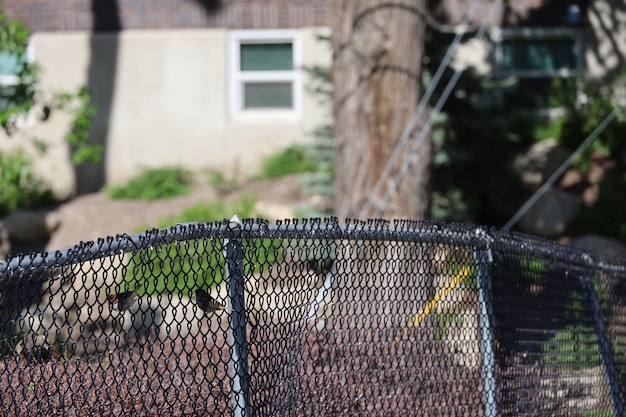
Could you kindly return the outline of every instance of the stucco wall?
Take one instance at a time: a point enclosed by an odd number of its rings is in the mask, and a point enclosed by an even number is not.
[[[49,152],[40,159],[38,170],[54,181],[54,188],[61,195],[74,193],[77,175],[83,183],[82,190],[93,188],[103,176],[107,184],[120,184],[143,168],[179,164],[194,169],[210,167],[231,170],[238,160],[242,175],[252,174],[258,169],[261,158],[293,143],[302,143],[311,139],[306,134],[326,117],[328,109],[321,108],[318,99],[304,91],[301,116],[294,118],[266,118],[255,121],[232,119],[228,112],[228,83],[227,65],[228,31],[224,29],[181,29],[125,31],[116,34],[97,34],[92,38],[90,32],[36,32],[32,38],[35,59],[43,69],[42,85],[45,91],[73,91],[89,83],[93,92],[94,105],[101,110],[92,127],[94,141],[105,144],[106,152],[101,175],[96,167],[76,172],[69,162],[68,151],[63,139],[68,127],[69,118],[58,113],[50,122],[29,126],[28,131],[52,143]],[[328,65],[331,57],[328,43],[317,40],[317,35],[328,31],[322,28],[303,28],[301,32],[303,65]]]

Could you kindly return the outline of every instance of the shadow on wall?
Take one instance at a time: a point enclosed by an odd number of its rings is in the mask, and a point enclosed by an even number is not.
[[[115,89],[119,42],[119,33],[122,29],[118,0],[91,0],[91,8],[93,19],[92,35],[90,41],[90,60],[88,72],[88,86],[91,97],[91,104],[95,107],[97,112],[91,123],[89,144],[103,146],[104,152],[99,163],[86,163],[75,166],[76,194],[79,195],[100,190],[106,184],[106,151]],[[218,12],[222,6],[221,0],[191,0],[202,7],[207,17]]]
[[[217,12],[221,7],[221,0],[195,0],[195,2],[202,6],[206,13],[209,14]]]
[[[93,20],[92,35],[90,41],[90,60],[88,72],[88,85],[92,104],[96,109],[96,114],[91,124],[89,141],[90,145],[101,145],[105,149],[100,162],[75,165],[76,191],[78,195],[100,190],[105,183],[106,149],[115,84],[115,77],[117,68],[118,34],[122,28],[117,0],[92,0],[91,5]]]

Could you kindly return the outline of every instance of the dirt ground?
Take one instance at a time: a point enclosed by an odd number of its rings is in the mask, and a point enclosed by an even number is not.
[[[124,233],[133,234],[140,228],[150,228],[155,226],[158,221],[177,214],[187,207],[203,202],[209,203],[222,198],[227,202],[234,201],[239,196],[245,193],[254,193],[257,197],[257,210],[262,213],[271,221],[284,218],[293,217],[293,208],[308,199],[302,194],[297,174],[272,180],[248,181],[227,196],[220,197],[212,186],[198,181],[192,192],[187,195],[175,198],[155,201],[131,200],[115,200],[108,198],[104,192],[93,193],[80,196],[60,205],[56,211],[60,215],[61,224],[46,245],[46,250],[50,251],[74,245],[82,241],[92,241],[97,239]]]

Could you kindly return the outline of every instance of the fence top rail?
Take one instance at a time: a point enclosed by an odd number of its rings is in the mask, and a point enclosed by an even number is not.
[[[452,223],[448,224],[424,221],[371,219],[367,221],[349,219],[342,225],[337,218],[276,220],[273,224],[263,219],[245,219],[240,223],[227,220],[206,223],[194,222],[178,224],[162,229],[153,229],[137,234],[120,234],[87,242],[81,242],[73,246],[50,252],[36,252],[14,256],[0,262],[0,280],[14,273],[21,273],[99,259],[173,243],[201,239],[292,239],[315,240],[340,240],[357,241],[362,240],[412,242],[466,246],[478,249],[488,249],[493,246],[499,250],[512,253],[526,252],[530,255],[566,263],[571,266],[587,269],[596,268],[612,272],[626,273],[626,261],[621,257],[600,256],[533,236],[518,233]]]
[[[363,221],[348,219],[345,224],[340,224],[337,218],[313,219],[295,219],[279,220],[272,224],[263,219],[245,219],[240,223],[224,220],[220,222],[191,222],[174,225],[168,228],[148,230],[137,234],[120,234],[87,242],[80,242],[73,246],[50,252],[36,252],[14,256],[0,262],[0,278],[12,273],[22,273],[28,270],[37,270],[79,262],[84,262],[172,243],[201,239],[282,239],[403,241],[481,246],[486,244],[485,233],[477,233],[482,228],[472,228],[456,224],[437,224],[432,222],[404,220],[389,221],[378,219]]]
[[[537,258],[566,266],[570,270],[578,270],[587,275],[598,272],[607,273],[618,273],[626,275],[626,258],[613,254],[603,254],[566,245],[535,236],[504,230],[494,230],[489,233],[493,240],[492,246],[494,250],[513,255],[525,255],[533,258]]]

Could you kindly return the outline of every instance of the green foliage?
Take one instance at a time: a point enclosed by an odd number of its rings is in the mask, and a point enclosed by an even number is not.
[[[313,130],[310,134],[314,139],[308,150],[309,155],[315,167],[314,171],[307,172],[303,173],[301,181],[305,192],[310,194],[318,195],[331,198],[334,194],[334,145],[333,126],[329,123],[320,126]]]
[[[290,174],[315,171],[316,167],[315,162],[309,158],[304,147],[296,145],[291,145],[280,152],[264,159],[261,170],[260,178],[275,178]]]
[[[610,83],[606,85],[599,85],[589,81],[573,79],[563,79],[555,78],[552,83],[547,101],[548,106],[563,108],[565,114],[554,121],[545,121],[538,127],[536,140],[541,140],[549,134],[560,144],[574,151],[601,123],[614,109],[623,105],[623,97],[626,92],[626,73],[623,73]],[[585,150],[575,165],[579,169],[584,170],[588,168],[590,155],[595,152],[605,156],[611,155],[626,149],[626,143],[623,139],[623,132],[626,127],[626,121],[622,115],[612,122],[590,146]]]
[[[334,140],[332,116],[329,115],[327,121],[314,128],[309,134],[313,139],[312,143],[307,148],[309,156],[314,162],[316,167],[314,171],[303,173],[301,180],[304,192],[313,195],[317,195],[331,199],[334,195]],[[308,90],[316,96],[321,104],[331,108],[333,88],[331,78],[331,67],[315,66],[304,68],[309,76]],[[303,207],[298,210],[307,216],[318,217],[332,214],[332,209],[320,213],[310,207]],[[326,38],[319,39],[328,42]]]
[[[131,256],[129,267],[121,285],[122,288],[140,288],[139,294],[152,294],[166,292],[189,296],[194,293],[196,288],[213,288],[225,279],[224,243],[223,239],[199,239],[182,242],[177,242],[139,251]],[[277,239],[243,239],[242,244],[244,248],[244,265],[243,272],[246,277],[260,271],[280,259],[284,250],[284,241]]]
[[[554,120],[548,121],[544,121],[540,123],[535,127],[534,136],[535,141],[539,142],[544,140],[561,138],[562,136],[566,118],[562,116]]]
[[[542,345],[543,357],[546,364],[553,364],[565,366],[572,370],[576,370],[582,367],[590,367],[600,365],[600,359],[596,335],[591,327],[582,323],[576,323],[568,326],[565,329],[557,331],[552,340]]]
[[[240,165],[238,159],[234,165],[231,176],[227,177],[223,172],[215,169],[208,169],[207,171],[209,178],[209,184],[212,185],[219,195],[222,196],[226,195],[236,190],[239,186],[239,179]]]
[[[549,269],[547,265],[544,260],[538,258],[530,257],[523,257],[519,259],[519,267],[525,277],[531,279],[535,283],[540,283],[542,279],[545,275],[549,273]]]
[[[451,329],[459,326],[461,310],[457,308],[445,311],[435,315],[435,334],[436,340],[442,341],[447,339]]]
[[[215,286],[223,279],[222,266],[220,260],[220,255],[222,248],[222,241],[201,239],[190,241],[173,243],[138,251],[132,255],[124,280],[125,283],[135,283],[136,287],[141,287],[139,294],[149,294],[167,292],[189,295],[198,287],[206,288]],[[207,271],[207,275],[202,275],[199,271]],[[134,287],[128,284],[128,288]]]
[[[15,57],[17,61],[16,75],[17,79],[15,83],[0,87],[0,126],[10,135],[16,132],[18,120],[30,111],[36,101],[36,84],[38,80],[38,66],[27,62],[26,55],[30,33],[23,22],[9,19],[0,11],[0,53]]]
[[[122,287],[135,288],[141,286],[140,294],[145,293],[149,294],[167,292],[190,295],[199,287],[205,288],[217,285],[224,279],[223,239],[208,240],[199,239],[183,242],[178,242],[139,251],[133,254],[123,280]],[[163,228],[179,223],[219,221],[236,214],[241,218],[255,217],[256,196],[244,194],[230,206],[218,201],[207,204],[198,204],[185,209],[177,216],[165,219],[159,222],[158,227]],[[261,270],[282,257],[284,241],[276,239],[244,239],[244,274],[250,274]]]
[[[145,169],[140,175],[130,180],[125,186],[111,187],[106,188],[107,193],[111,198],[120,199],[137,199],[150,200],[170,198],[186,194],[188,193],[192,184],[193,178],[192,174],[187,170],[181,167],[163,167],[165,168]]]
[[[601,411],[595,410],[597,411],[585,411],[581,414],[582,416],[583,417],[614,417],[615,415],[612,410],[607,410]]]
[[[527,131],[533,126],[510,110],[477,108],[467,101],[452,96],[444,110],[446,114],[438,119],[437,124],[432,132],[433,156],[431,160],[431,197],[429,218],[438,221],[456,221],[495,225],[504,224],[521,203],[524,195],[521,182],[510,168],[510,161],[516,153],[520,151],[531,134]],[[465,84],[471,80],[463,80]]]
[[[591,324],[587,310],[588,302],[582,294],[571,292],[568,297],[568,301],[565,308],[565,318],[571,323],[561,330],[557,331],[551,340],[542,345],[543,358],[544,364],[554,364],[565,367],[571,370],[577,370],[583,367],[591,367],[600,365],[601,361],[596,333]],[[608,293],[596,285],[596,291],[602,310],[608,315]],[[617,341],[613,341],[611,348],[615,357],[619,358],[623,356],[621,347]],[[625,373],[623,365],[620,360],[617,364],[617,371],[621,374]]]
[[[49,100],[39,91],[39,67],[34,63],[28,62],[27,53],[30,32],[23,22],[9,19],[0,10],[0,54],[14,58],[16,62],[15,73],[16,81],[0,87],[0,125],[8,135],[12,135],[19,131],[18,122],[28,115],[34,107],[41,107],[40,121],[45,121],[49,119],[53,111],[59,110],[68,111],[73,115],[73,121],[70,131],[66,137],[67,142],[73,147],[72,156],[72,163],[77,164],[87,162],[97,162],[101,160],[102,147],[87,144],[91,122],[95,114],[95,108],[91,106],[89,93],[86,87],[81,88],[76,94],[65,93],[59,93]],[[30,138],[39,151],[43,152],[48,148],[43,140]]]
[[[96,109],[91,103],[91,99],[89,91],[86,87],[81,87],[75,97],[69,96],[69,100],[64,100],[70,108],[69,109],[73,116],[73,120],[70,130],[64,139],[73,147],[72,158],[74,164],[86,163],[96,163],[101,160],[104,149],[102,145],[93,145],[88,143],[91,124],[96,114]]]
[[[34,173],[31,163],[22,150],[15,150],[4,153],[0,150],[0,217],[21,208],[37,208],[54,202],[54,197],[52,193]]]

